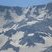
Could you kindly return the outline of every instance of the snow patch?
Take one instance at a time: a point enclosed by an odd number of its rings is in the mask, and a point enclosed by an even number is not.
[[[0,34],[0,48],[4,45],[6,45],[4,44],[8,41],[8,37],[2,34],[1,36]]]
[[[26,23],[28,24],[26,25],[32,25],[38,22],[39,21],[31,21]]]
[[[47,27],[51,30],[52,30],[52,27],[51,26]]]
[[[20,39],[24,36],[24,32],[20,31],[21,32],[17,32],[14,36],[13,34],[11,38],[9,39],[13,40],[9,43],[12,45],[16,47],[21,46],[20,44],[19,46]]]
[[[8,50],[1,50],[0,52],[17,52],[15,51],[11,48],[6,49]]]
[[[33,36],[35,34],[33,33],[29,34],[27,35],[29,36]]]

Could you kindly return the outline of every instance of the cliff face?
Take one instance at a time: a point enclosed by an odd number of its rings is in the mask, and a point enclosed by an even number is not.
[[[1,43],[0,45],[3,45],[1,47],[1,52],[4,52],[2,50],[5,50],[5,52],[8,52],[8,50],[13,50],[14,49],[14,52],[16,51],[16,52],[20,50],[20,48],[25,47],[26,47],[30,46],[28,47],[31,49],[30,47],[33,46],[34,48],[37,44],[41,44],[42,45],[37,45],[41,47],[42,50],[43,48],[42,47],[52,46],[52,42],[51,43],[52,40],[52,3],[48,3],[47,5],[37,5],[25,8],[21,7],[14,7],[4,6],[0,6],[0,34],[1,36],[0,37],[3,37],[1,38],[0,39],[1,39],[4,41],[2,42]],[[36,49],[35,47],[33,52],[38,52],[39,51],[40,52],[38,47],[38,50],[36,50]],[[7,40],[6,42],[6,40],[4,36],[6,36]],[[4,37],[5,40],[2,39]],[[13,49],[9,49],[9,48],[13,48]],[[28,52],[28,49],[26,48],[27,50],[27,52]],[[29,52],[31,51],[29,49]],[[3,43],[4,42],[5,42],[5,44]],[[25,51],[21,51],[24,52],[25,52]],[[50,39],[51,41],[49,41]],[[25,48],[23,49],[25,50]]]

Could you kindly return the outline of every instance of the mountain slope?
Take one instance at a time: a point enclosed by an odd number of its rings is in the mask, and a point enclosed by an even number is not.
[[[26,52],[30,52],[32,52],[30,51],[36,52],[34,51],[39,52],[45,49],[44,47],[52,46],[52,41],[51,43],[52,39],[52,3],[48,3],[47,5],[43,5],[31,6],[26,8],[20,7],[14,7],[4,6],[0,6],[0,34],[2,37],[3,39],[3,35],[7,37],[8,38],[6,43],[4,45],[3,44],[3,42],[1,42],[2,44],[0,44],[1,45],[3,45],[2,48],[1,46],[0,52],[3,52],[3,50],[6,52],[10,52],[8,50],[12,51],[13,52],[25,52],[24,50],[26,50]],[[36,51],[37,48],[39,49],[37,50]],[[30,49],[29,51],[27,50]],[[34,50],[33,48],[34,46]],[[39,48],[37,47],[41,47]],[[10,49],[11,48],[13,49]],[[24,51],[21,51],[22,50]]]

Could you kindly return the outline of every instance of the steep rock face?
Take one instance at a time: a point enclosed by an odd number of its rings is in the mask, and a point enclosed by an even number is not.
[[[33,52],[37,51],[36,52],[40,51],[39,52],[42,50],[43,49],[45,48],[43,47],[52,46],[52,42],[51,43],[52,40],[52,3],[48,3],[47,5],[40,5],[36,6],[38,5],[34,6],[31,6],[26,8],[20,7],[14,7],[4,6],[0,6],[0,35],[2,35],[2,34],[7,37],[8,37],[8,39],[4,46],[1,46],[1,50],[0,48],[1,52],[4,50],[8,51],[9,50],[10,50],[9,48],[14,48],[13,49],[10,49],[13,51],[13,52],[20,52],[20,51],[18,51],[22,49],[23,50],[23,48],[24,46],[24,50],[27,49],[28,50],[29,49],[31,49],[31,47],[34,47],[34,50]],[[38,49],[38,51],[36,50],[36,45]],[[39,45],[41,49],[41,50],[38,48]],[[27,48],[28,46],[29,48],[28,49]],[[15,51],[12,50],[15,49],[13,50],[17,50]],[[29,50],[29,51],[30,52],[32,51]],[[24,51],[22,51],[22,52],[26,52]],[[49,41],[50,39],[51,41]],[[29,52],[27,51],[26,51],[27,52]]]

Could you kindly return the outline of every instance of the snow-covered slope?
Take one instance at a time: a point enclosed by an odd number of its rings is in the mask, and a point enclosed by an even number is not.
[[[39,5],[31,6],[26,8],[20,7],[14,7],[4,6],[0,6],[0,36],[3,36],[1,37],[0,38],[1,40],[2,38],[2,41],[0,45],[2,44],[2,46],[0,46],[1,48],[0,47],[0,52],[4,52],[2,51],[7,52],[11,52],[9,51],[14,52],[43,52],[47,47],[52,46],[52,41],[51,43],[52,39],[52,3],[48,3],[47,5]]]

